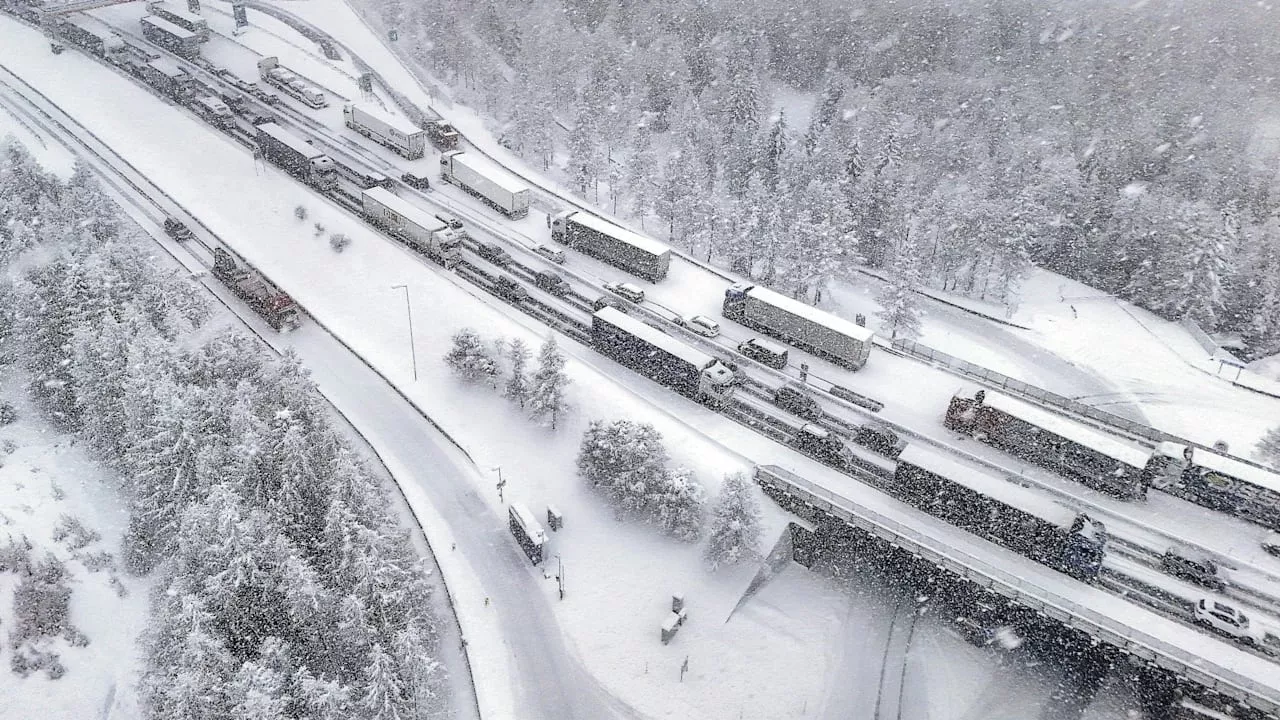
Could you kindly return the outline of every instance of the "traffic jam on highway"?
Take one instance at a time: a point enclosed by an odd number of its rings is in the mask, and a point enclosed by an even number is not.
[[[211,31],[201,16],[153,2],[138,28],[114,26],[81,12],[51,17],[21,0],[6,0],[0,8],[51,33],[55,53],[72,46],[98,57],[201,119],[423,257],[621,365],[929,514],[1053,568],[1235,643],[1242,651],[1273,658],[1280,652],[1280,571],[1246,567],[1185,537],[1176,524],[1143,505],[1151,489],[1257,526],[1263,550],[1280,557],[1280,473],[1189,441],[1148,442],[991,388],[967,388],[936,409],[942,427],[992,450],[976,458],[911,429],[876,417],[885,402],[844,388],[837,375],[827,388],[806,381],[809,359],[820,359],[849,374],[888,351],[867,328],[750,282],[725,281],[720,318],[678,313],[651,301],[675,262],[724,279],[723,274],[672,253],[668,245],[603,219],[571,200],[534,187],[469,143],[442,118],[418,125],[365,102],[342,103],[346,137],[308,114],[330,105],[328,96],[301,71],[261,57],[258,78],[248,81],[200,56]],[[213,275],[277,330],[298,326],[306,311],[227,246],[210,247]],[[527,217],[535,198],[553,205],[545,238],[531,238],[486,214],[490,209],[509,221]],[[1047,474],[1107,495],[1104,499],[1001,471],[1001,453]],[[626,273],[636,281],[575,269],[574,252]],[[434,174],[391,161],[369,142],[412,162],[439,155]],[[195,239],[185,222],[170,216],[163,229],[178,242]],[[440,183],[456,186],[478,201],[466,206],[437,193]],[[756,333],[736,343],[722,334],[722,320]],[[783,371],[802,365],[800,379]]]

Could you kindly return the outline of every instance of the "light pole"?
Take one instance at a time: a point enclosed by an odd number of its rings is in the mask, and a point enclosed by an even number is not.
[[[564,595],[564,574],[563,563],[560,555],[558,552],[556,556],[558,564],[558,569],[556,577],[558,583],[559,599],[563,601]]]
[[[403,283],[398,285],[393,285],[391,289],[403,289],[405,294],[406,306],[408,317],[409,335],[411,350],[411,357],[414,382],[418,380],[416,360],[416,345],[414,340],[414,336],[411,305],[408,286]]]
[[[502,476],[501,465],[490,469],[497,470],[498,476],[498,480],[496,487],[499,493],[500,503],[504,502],[503,491],[506,483]]]

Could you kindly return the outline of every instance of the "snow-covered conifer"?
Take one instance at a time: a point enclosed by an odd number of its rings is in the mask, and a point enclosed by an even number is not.
[[[667,534],[685,542],[696,542],[701,535],[705,520],[705,491],[690,469],[682,467],[664,472],[649,502],[652,518]]]
[[[444,358],[446,363],[458,374],[468,381],[492,378],[496,375],[498,367],[488,348],[478,334],[470,328],[463,328],[453,335],[453,346]]]
[[[752,558],[758,551],[761,534],[761,511],[750,481],[741,472],[727,475],[711,511],[709,536],[705,552],[705,556],[712,570]]]
[[[551,335],[542,345],[538,357],[539,365],[533,376],[528,396],[528,405],[531,417],[548,421],[552,429],[556,428],[560,419],[568,408],[567,389],[570,379],[564,371],[566,361],[558,346],[555,335]]]
[[[510,367],[511,374],[505,386],[505,393],[507,397],[517,402],[523,410],[531,390],[530,385],[530,379],[527,375],[527,365],[532,353],[522,338],[514,338],[507,344],[507,357]]]

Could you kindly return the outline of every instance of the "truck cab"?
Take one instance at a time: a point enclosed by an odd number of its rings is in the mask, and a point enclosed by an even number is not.
[[[735,391],[737,382],[736,374],[722,362],[715,360],[702,369],[699,381],[699,392],[708,404],[718,406],[728,401]]]
[[[1087,514],[1079,513],[1065,533],[1060,560],[1063,571],[1085,581],[1090,581],[1097,577],[1102,568],[1108,534],[1104,524],[1091,518]]]

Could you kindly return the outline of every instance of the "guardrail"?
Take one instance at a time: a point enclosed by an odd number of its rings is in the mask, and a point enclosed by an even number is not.
[[[769,487],[849,525],[860,529],[897,547],[901,547],[951,573],[960,576],[1069,626],[1080,629],[1109,644],[1206,687],[1268,713],[1280,712],[1280,691],[1244,679],[1234,680],[1202,668],[1203,658],[1191,656],[1180,648],[1134,628],[1125,627],[1125,635],[1111,628],[1119,623],[1089,608],[1056,596],[1049,591],[954,547],[946,546],[921,532],[862,506],[781,468],[761,466],[755,480],[764,487]]]

